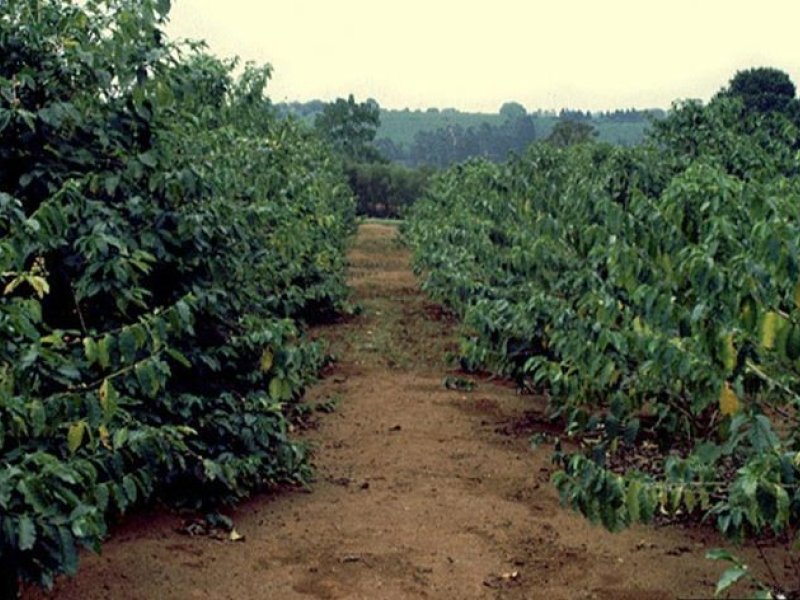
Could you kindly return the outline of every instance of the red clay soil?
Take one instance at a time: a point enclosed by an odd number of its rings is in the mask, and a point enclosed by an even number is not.
[[[600,599],[710,597],[723,566],[704,559],[705,550],[725,545],[712,529],[680,526],[637,527],[619,534],[609,533],[560,506],[550,480],[550,448],[530,449],[529,436],[537,430],[544,410],[543,398],[517,394],[511,386],[480,379],[472,392],[445,389],[441,383],[448,373],[447,352],[455,348],[456,325],[422,295],[408,266],[408,253],[396,240],[396,229],[386,225],[363,224],[351,252],[351,284],[365,312],[346,322],[320,328],[313,333],[327,338],[339,360],[330,375],[308,393],[311,401],[335,400],[335,412],[319,417],[315,426],[301,434],[314,446],[317,478],[310,491],[292,490],[260,495],[229,513],[244,541],[233,542],[178,533],[183,517],[162,510],[132,517],[114,533],[99,556],[85,554],[77,578],[59,581],[51,597],[62,599],[273,598],[596,598]],[[780,578],[789,578],[784,549],[769,549],[770,563]],[[766,570],[754,547],[736,550],[758,573]],[[30,590],[25,597],[38,598],[44,594]]]

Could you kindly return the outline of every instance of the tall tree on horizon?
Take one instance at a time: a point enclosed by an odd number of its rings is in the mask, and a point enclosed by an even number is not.
[[[347,100],[340,98],[333,102],[325,105],[321,113],[315,118],[314,127],[323,139],[327,140],[333,147],[349,159],[359,161],[379,161],[381,157],[377,149],[373,144],[380,122],[380,107],[374,99],[369,99],[361,103],[356,102],[354,97],[351,93]]]
[[[796,97],[796,87],[786,72],[770,67],[759,67],[738,71],[734,76],[727,87],[720,92],[721,96],[740,98],[743,102],[747,111],[763,113],[777,112],[786,113],[792,104],[797,102]]]

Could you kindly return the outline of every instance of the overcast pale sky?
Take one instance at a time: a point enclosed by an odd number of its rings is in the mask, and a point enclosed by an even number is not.
[[[572,108],[598,110],[632,107],[666,107],[677,98],[708,98],[729,81],[736,70],[756,66],[774,66],[787,72],[796,84],[800,83],[800,0],[671,0],[667,2],[648,0],[472,0],[281,0],[174,0],[168,31],[173,38],[205,39],[214,54],[270,63],[275,67],[269,94],[274,101],[322,99],[327,101],[352,92],[359,101],[371,97],[387,108],[454,107],[463,110],[496,112],[504,101],[517,100],[530,110]]]

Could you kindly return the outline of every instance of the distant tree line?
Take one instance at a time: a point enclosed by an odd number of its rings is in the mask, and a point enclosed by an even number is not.
[[[631,108],[627,109],[619,109],[611,111],[601,111],[592,113],[592,117],[595,119],[613,122],[625,123],[646,121],[652,119],[656,120],[665,118],[667,115],[666,111],[659,109],[650,109],[642,110]]]
[[[392,114],[393,132],[374,138],[370,145],[383,159],[410,167],[422,166],[443,167],[475,157],[481,157],[496,161],[505,160],[511,152],[518,153],[535,141],[549,140],[555,126],[561,124],[555,138],[556,143],[577,138],[599,139],[622,145],[634,145],[641,141],[650,122],[664,117],[665,111],[658,109],[639,110],[635,108],[595,112],[566,108],[559,111],[547,110],[528,111],[518,102],[505,102],[497,113],[485,115],[486,120],[476,121],[477,114],[461,112],[452,108],[431,108],[421,111],[381,109],[373,99],[363,103],[370,105],[380,123],[380,115]],[[276,104],[279,114],[296,118],[313,125],[329,104],[318,100]],[[343,111],[348,101],[340,99],[330,104],[338,107],[328,109]],[[591,129],[574,128],[573,123],[591,124]],[[408,132],[417,131],[401,140],[397,131]]]
[[[495,161],[505,160],[510,152],[520,152],[536,140],[536,130],[533,119],[523,111],[523,114],[508,114],[500,125],[485,123],[475,127],[464,127],[458,124],[429,131],[420,131],[415,135],[413,144],[407,149],[397,145],[390,141],[380,140],[379,149],[388,159],[414,166],[428,165],[438,167],[444,167],[474,157],[482,157]]]
[[[291,115],[299,117],[315,116],[323,111],[326,105],[325,101],[319,100],[312,100],[307,102],[293,102],[277,103],[275,106],[279,115],[285,117]]]
[[[560,120],[579,121],[603,121],[619,123],[630,123],[648,121],[652,119],[660,119],[666,117],[666,111],[659,109],[648,109],[642,110],[633,108],[625,109],[618,109],[611,111],[584,111],[565,108],[559,111],[557,115]],[[550,115],[555,116],[554,111]]]

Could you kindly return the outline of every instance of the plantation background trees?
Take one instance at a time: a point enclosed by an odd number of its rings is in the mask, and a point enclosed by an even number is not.
[[[330,143],[349,160],[370,162],[378,160],[379,156],[373,144],[380,121],[380,108],[374,100],[368,100],[362,103],[356,103],[352,93],[347,100],[340,98],[333,102],[325,105],[321,113],[316,116],[314,126],[321,137]]]
[[[351,94],[347,100],[340,98],[333,102],[325,105],[315,119],[314,129],[343,160],[348,182],[357,200],[356,209],[359,215],[382,218],[398,218],[422,194],[432,170],[428,168],[411,168],[398,164],[390,164],[374,142],[376,131],[380,123],[379,119],[380,111],[378,105],[372,100],[357,104]]]
[[[10,1],[0,16],[0,246],[2,348],[0,355],[0,569],[3,597],[14,597],[18,577],[48,587],[56,574],[76,572],[78,545],[98,549],[111,521],[134,505],[156,497],[190,507],[233,501],[274,482],[303,482],[308,472],[304,448],[289,438],[286,413],[325,360],[320,344],[305,340],[302,323],[342,308],[345,299],[343,246],[354,225],[354,204],[337,159],[309,131],[276,117],[264,93],[271,69],[247,64],[236,78],[233,64],[203,54],[200,48],[176,47],[166,42],[161,29],[170,4],[163,1],[98,0],[77,4],[62,0]]]
[[[597,131],[591,124],[576,120],[569,119],[559,121],[553,128],[546,142],[558,147],[564,147],[593,141],[598,135]]]

